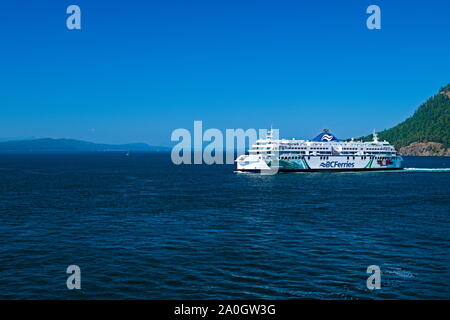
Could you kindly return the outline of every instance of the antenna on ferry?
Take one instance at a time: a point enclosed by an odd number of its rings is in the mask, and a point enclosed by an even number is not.
[[[373,129],[373,142],[375,142],[375,143],[379,142],[378,137],[378,135],[375,131],[375,129]]]
[[[270,131],[269,129],[267,136],[267,139],[271,139],[272,137],[273,132],[272,125],[271,123]]]

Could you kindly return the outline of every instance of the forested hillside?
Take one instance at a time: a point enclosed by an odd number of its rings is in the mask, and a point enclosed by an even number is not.
[[[441,89],[437,94],[430,98],[417,109],[413,115],[401,123],[389,129],[383,131],[379,133],[380,139],[388,141],[405,154],[417,155],[421,154],[426,155],[443,155],[449,153],[450,143],[450,84]],[[371,141],[372,135],[360,138],[365,141]]]

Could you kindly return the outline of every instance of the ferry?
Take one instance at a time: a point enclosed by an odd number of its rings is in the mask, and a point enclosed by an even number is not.
[[[377,133],[373,132],[373,141],[367,142],[350,140],[346,141],[341,141],[327,129],[312,140],[299,140],[273,139],[273,130],[269,130],[266,138],[257,140],[250,148],[248,154],[241,154],[235,161],[237,165],[236,172],[288,172],[311,171],[361,171],[384,170],[397,170],[402,169],[402,158],[391,144],[386,141],[379,141]]]

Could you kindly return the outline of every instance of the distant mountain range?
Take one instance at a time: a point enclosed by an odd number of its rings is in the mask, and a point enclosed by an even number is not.
[[[444,87],[436,94],[420,106],[411,117],[390,129],[379,132],[379,138],[388,141],[392,144],[404,155],[445,155],[450,156],[450,83]],[[147,152],[170,151],[170,147],[152,146],[143,143],[136,143],[115,145],[113,144],[100,144],[72,139],[54,139],[48,138],[40,139],[32,138],[21,140],[0,138],[0,152],[94,152],[117,151],[132,151]],[[372,134],[358,139],[365,141],[372,141]]]
[[[169,151],[170,148],[149,145],[144,143],[135,143],[115,145],[113,144],[100,144],[78,140],[72,139],[62,139],[42,138],[44,139],[20,140],[4,141],[0,143],[0,152],[95,152],[118,151],[131,151],[148,152]]]
[[[38,139],[37,137],[31,136],[29,137],[0,137],[0,142],[10,141],[27,140],[31,140]]]
[[[400,153],[404,155],[450,155],[450,84],[444,87],[436,94],[420,106],[411,117],[390,129],[379,132],[379,138],[388,141],[399,149]],[[364,141],[372,141],[372,134],[361,138]]]

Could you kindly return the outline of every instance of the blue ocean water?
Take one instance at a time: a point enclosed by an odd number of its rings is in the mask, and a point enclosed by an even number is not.
[[[450,172],[412,169],[399,172],[298,173],[280,174],[274,176],[233,173],[233,165],[193,165],[177,166],[170,163],[170,154],[146,153],[126,155],[122,153],[93,153],[87,154],[34,155],[0,155],[0,298],[7,299],[234,299],[253,298],[285,299],[302,298],[338,299],[450,299]],[[408,157],[404,166],[411,168],[450,168],[450,157]],[[68,290],[66,286],[66,267],[73,264],[81,267],[81,290]],[[378,265],[381,269],[381,289],[372,291],[366,287],[368,265]]]

